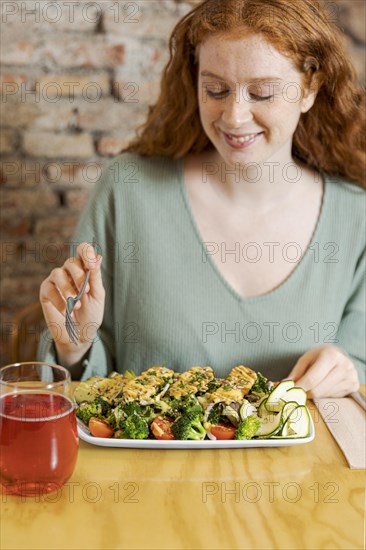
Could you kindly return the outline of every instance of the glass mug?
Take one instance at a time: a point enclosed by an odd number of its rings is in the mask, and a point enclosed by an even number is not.
[[[0,369],[0,482],[6,494],[26,496],[45,494],[58,490],[72,475],[77,460],[78,440],[74,401],[70,394],[70,373],[63,367],[57,365],[38,362],[26,362],[9,365]]]

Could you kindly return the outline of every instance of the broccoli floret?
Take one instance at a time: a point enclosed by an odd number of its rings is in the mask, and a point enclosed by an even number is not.
[[[113,410],[112,412],[114,420],[110,422],[112,425],[119,429],[123,429],[124,424],[126,420],[130,417],[136,416],[142,418],[149,425],[155,416],[156,415],[153,408],[150,406],[142,406],[135,402],[126,403],[120,402]]]
[[[153,406],[149,405],[145,406],[139,406],[139,410],[137,408],[133,414],[137,414],[138,415],[142,418],[149,424],[150,424],[156,415]],[[127,415],[130,416],[130,414]]]
[[[127,419],[123,422],[121,426],[122,430],[126,434],[128,438],[133,439],[147,439],[149,434],[149,429],[148,424],[146,420],[136,414],[131,414],[133,415],[127,417]]]
[[[132,415],[137,415],[145,419],[148,423],[148,424],[152,421],[155,416],[154,410],[152,406],[148,405],[146,406],[142,406],[135,402],[131,402],[124,405],[123,410],[125,416],[128,417]]]
[[[172,432],[176,439],[183,440],[201,440],[205,438],[206,432],[201,422],[201,416],[194,413],[188,413],[180,416],[176,419],[172,425]]]
[[[114,436],[113,437],[117,439],[127,439],[129,438],[127,434],[124,430],[119,429],[114,432]]]
[[[203,411],[202,407],[199,402],[195,396],[191,395],[191,396],[180,399],[171,399],[167,402],[169,406],[169,410],[165,414],[175,417],[184,414],[189,414],[202,415]]]
[[[268,393],[268,379],[263,376],[260,372],[258,372],[256,381],[253,385],[251,389],[251,392],[266,394]]]
[[[102,416],[106,416],[110,413],[111,407],[111,406],[103,397],[99,397],[94,401],[101,406],[102,412]]]
[[[120,427],[121,423],[125,418],[125,416],[123,408],[123,403],[119,403],[113,410],[112,413],[115,419],[115,423],[116,427]]]
[[[116,420],[116,424],[119,429],[119,437],[134,439],[146,439],[149,434],[149,424],[153,417],[153,412],[150,406],[142,406],[135,402],[131,402],[127,403],[119,403],[117,407],[114,410],[114,416]]]
[[[98,397],[92,403],[86,402],[82,402],[78,407],[76,411],[76,415],[81,419],[84,424],[88,425],[89,421],[91,417],[106,418],[110,414],[111,408],[109,404],[102,398]]]
[[[234,438],[237,440],[250,439],[254,437],[258,430],[260,426],[260,420],[254,415],[249,415],[244,421],[240,422],[235,434]]]
[[[113,427],[114,430],[117,430],[118,428],[118,426],[115,415],[114,414],[114,410],[112,409],[109,414],[105,419],[108,423],[109,424]]]
[[[202,415],[203,411],[202,407],[199,402],[195,396],[191,395],[183,401],[181,406],[180,411],[185,414],[190,414],[198,416]]]
[[[171,404],[167,401],[166,401],[162,399],[155,401],[153,407],[154,411],[155,411],[154,415],[155,417],[157,412],[160,415],[171,415],[172,409]]]
[[[182,400],[177,399],[173,398],[166,398],[164,401],[168,407],[166,414],[173,417],[178,416],[176,415],[180,412],[182,405]],[[163,402],[163,400],[160,400],[160,402]]]
[[[220,403],[216,403],[212,408],[208,416],[207,420],[210,424],[214,425],[219,423],[221,419],[222,415],[222,404]]]
[[[132,415],[135,414],[141,415],[142,412],[142,408],[137,402],[133,401],[123,405],[123,411],[127,417]]]

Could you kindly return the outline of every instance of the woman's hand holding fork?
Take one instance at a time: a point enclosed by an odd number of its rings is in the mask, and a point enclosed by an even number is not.
[[[55,344],[58,355],[58,361],[67,367],[72,366],[80,361],[89,349],[103,320],[105,299],[105,292],[102,280],[101,271],[102,257],[96,254],[92,244],[84,242],[77,246],[77,257],[68,258],[61,267],[53,269],[50,274],[42,283],[40,289],[40,300],[47,325]],[[88,271],[90,271],[90,276],[82,298],[75,304],[72,316],[79,334],[79,340],[77,344],[73,342],[65,326],[66,302],[68,297],[74,297],[79,293]]]

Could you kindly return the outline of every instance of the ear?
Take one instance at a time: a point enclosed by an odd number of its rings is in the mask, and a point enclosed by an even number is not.
[[[321,86],[322,80],[322,76],[320,70],[320,65],[318,61],[315,57],[309,56],[305,59],[302,69],[303,71],[302,87],[303,85],[303,96],[301,102],[301,112],[304,113],[308,112],[312,107],[314,105],[317,94]]]
[[[314,105],[317,94],[317,91],[309,89],[305,90],[304,89],[304,94],[302,99],[301,100],[301,112],[304,113],[308,112],[312,107]]]

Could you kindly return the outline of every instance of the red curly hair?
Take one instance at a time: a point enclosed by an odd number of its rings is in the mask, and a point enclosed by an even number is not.
[[[198,71],[197,48],[209,35],[225,33],[229,36],[252,33],[261,34],[279,51],[293,60],[299,72],[303,74],[304,85],[317,90],[317,96],[313,107],[306,113],[302,114],[293,139],[293,155],[318,171],[342,177],[366,188],[365,118],[363,105],[364,91],[358,84],[355,71],[345,51],[342,34],[325,9],[316,0],[204,0],[177,23],[171,35],[169,43],[170,59],[163,73],[160,96],[156,104],[151,107],[146,122],[137,130],[137,136],[124,151],[130,151],[146,156],[164,156],[176,159],[181,158],[190,153],[200,153],[213,147],[200,122],[197,94]]]

